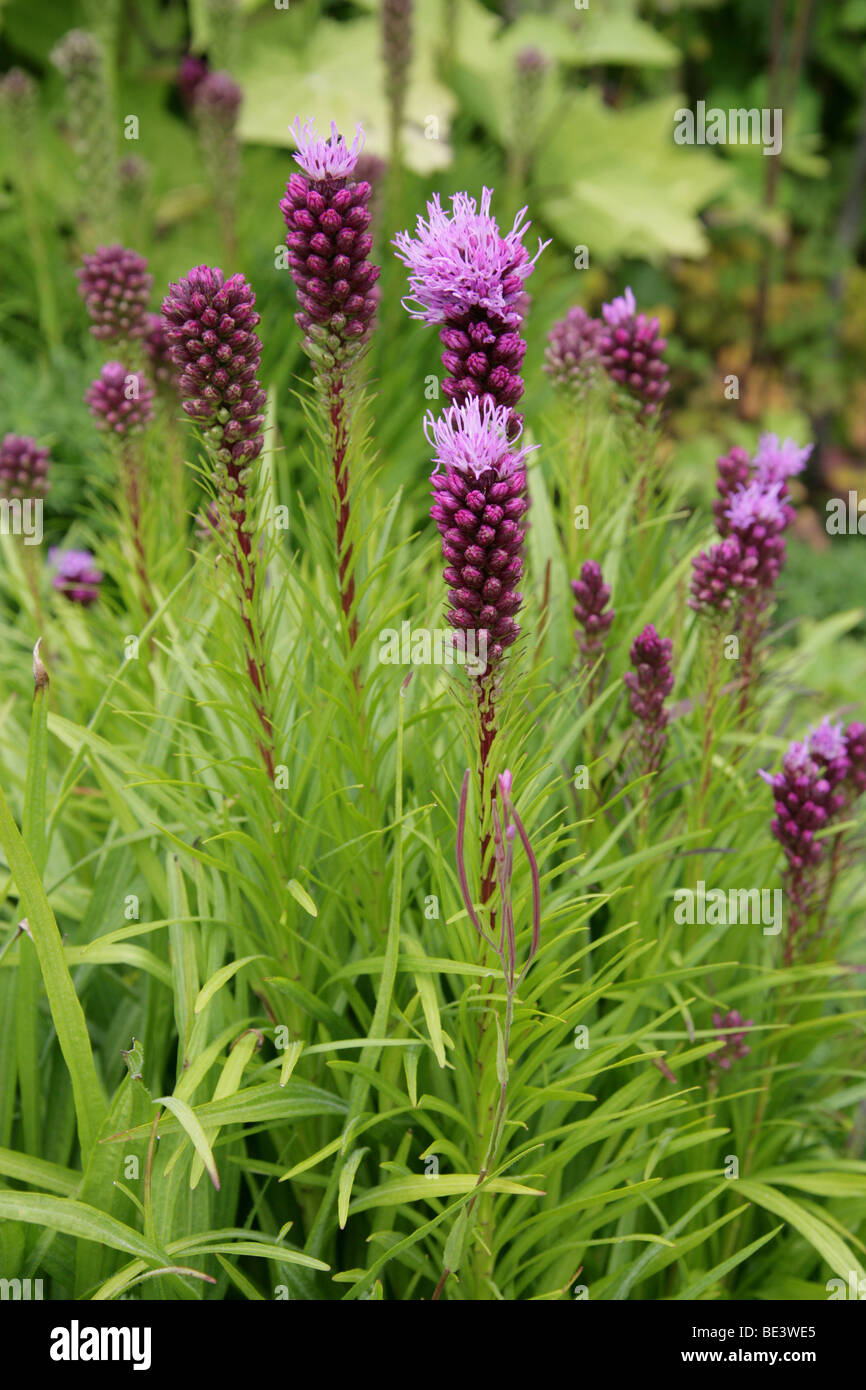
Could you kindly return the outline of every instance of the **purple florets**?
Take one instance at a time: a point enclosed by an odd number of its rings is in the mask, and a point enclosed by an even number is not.
[[[600,321],[593,318],[580,306],[573,306],[563,319],[554,324],[548,335],[543,368],[555,385],[578,394],[586,387],[595,371],[600,365],[598,346],[602,328]]]
[[[814,447],[811,443],[801,448],[797,446],[793,440],[787,439],[781,444],[776,434],[763,434],[759,440],[759,447],[754,459],[754,475],[757,482],[766,486],[781,483],[803,471]]]
[[[315,182],[347,179],[354,171],[358,157],[364,146],[365,138],[362,126],[357,124],[355,137],[351,145],[339,134],[336,122],[331,122],[331,136],[325,140],[317,135],[314,121],[297,118],[289,128],[299,148],[293,157],[306,176]]]
[[[758,558],[752,551],[746,552],[737,536],[729,536],[708,550],[700,553],[693,561],[693,572],[688,601],[689,606],[698,611],[723,613],[732,609],[739,595],[757,585]]]
[[[625,673],[624,680],[630,692],[629,704],[637,722],[637,739],[642,752],[646,771],[658,771],[667,739],[666,729],[670,716],[664,702],[673,687],[674,680],[671,667],[672,641],[661,637],[651,623],[635,639],[630,650],[630,658],[633,670]]]
[[[466,192],[453,195],[450,215],[442,209],[438,194],[427,204],[427,218],[418,217],[415,236],[403,231],[394,240],[398,258],[408,267],[412,296],[403,303],[412,317],[439,326],[444,350],[442,360],[448,375],[442,383],[443,394],[458,405],[476,396],[511,410],[509,429],[513,436],[520,426],[513,409],[524,390],[520,372],[527,347],[520,334],[521,306],[525,304],[524,283],[544,245],[531,258],[522,240],[529,227],[522,208],[509,232],[502,236],[489,208],[493,190],[483,189],[480,208]]]
[[[154,393],[140,372],[130,372],[120,361],[111,361],[104,365],[98,378],[93,381],[84,396],[97,428],[104,429],[120,437],[126,437],[142,430],[152,418]]]
[[[441,421],[429,421],[439,466],[445,471],[431,475],[434,502],[430,513],[440,532],[445,569],[443,577],[451,590],[449,620],[458,633],[474,634],[489,664],[497,662],[520,633],[515,617],[523,598],[516,588],[523,571],[522,550],[526,530],[521,521],[527,510],[525,458],[527,450],[510,448],[507,441],[509,411],[472,400],[464,406],[451,406]]]
[[[508,435],[509,412],[487,400],[482,403],[474,396],[463,406],[451,406],[437,419],[430,410],[424,420],[425,434],[433,450],[437,466],[444,466],[477,478],[490,469],[503,474],[511,470],[524,467],[527,454],[535,446],[516,448]]]
[[[671,386],[667,380],[668,366],[661,358],[668,344],[660,335],[658,320],[637,312],[635,296],[628,287],[624,294],[602,307],[603,322],[598,345],[603,366],[613,381],[621,386],[641,404],[643,416],[649,417],[657,413],[662,400]]]
[[[101,341],[127,342],[144,334],[147,316],[147,307],[153,282],[145,259],[133,251],[120,245],[100,246],[92,255],[84,255],[82,267],[78,271],[79,291],[92,321],[91,334]]]
[[[255,331],[261,317],[255,310],[255,293],[240,273],[225,280],[221,269],[198,266],[177,283],[171,285],[162,307],[167,340],[180,375],[178,386],[186,413],[201,426],[216,463],[227,466],[232,475],[258,457],[263,445],[263,407],[266,399],[257,377],[261,356],[261,343]]]
[[[717,486],[718,498],[714,501],[713,508],[718,534],[723,537],[729,534],[730,528],[726,513],[732,497],[738,491],[747,483],[751,470],[751,461],[747,450],[739,446],[734,446],[729,453],[717,459]]]
[[[575,633],[585,664],[594,664],[604,647],[605,638],[614,619],[614,610],[608,606],[611,594],[611,588],[604,582],[601,567],[596,561],[588,560],[582,565],[579,579],[570,582],[576,601],[573,611],[580,628]]]
[[[744,1020],[738,1010],[731,1010],[723,1016],[718,1012],[714,1012],[713,1021],[715,1028],[719,1030],[718,1037],[722,1045],[718,1051],[708,1054],[707,1060],[717,1065],[724,1070],[730,1070],[732,1063],[750,1054],[750,1048],[745,1042],[747,1031],[754,1026],[753,1020]]]
[[[792,960],[798,946],[809,944],[803,933],[811,914],[820,908],[826,913],[838,869],[841,835],[827,836],[834,821],[847,815],[853,803],[866,789],[866,726],[854,722],[846,729],[825,719],[801,742],[791,742],[783,757],[781,772],[773,775],[761,770],[760,775],[773,791],[775,816],[771,828],[786,857],[785,885],[792,907],[785,952],[786,961]]]
[[[38,446],[33,438],[9,433],[4,436],[0,448],[0,496],[8,499],[29,497],[44,498],[49,490],[48,472],[50,463],[49,450]]]
[[[404,231],[394,238],[397,254],[410,271],[409,281],[414,301],[404,301],[410,316],[430,324],[444,324],[479,309],[494,315],[515,329],[521,323],[515,307],[524,284],[543,248],[542,242],[532,259],[522,241],[531,224],[524,222],[526,207],[518,213],[511,230],[503,237],[490,210],[492,189],[483,188],[480,211],[475,200],[466,193],[453,194],[451,214],[444,211],[437,193],[427,205],[427,220],[418,215],[415,237]]]
[[[96,568],[93,555],[87,551],[52,548],[49,552],[49,562],[56,568],[57,572],[52,582],[55,589],[62,593],[69,601],[88,606],[98,598],[99,588],[104,574]]]

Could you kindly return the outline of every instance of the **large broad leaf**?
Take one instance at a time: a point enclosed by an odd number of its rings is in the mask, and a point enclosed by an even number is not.
[[[681,100],[667,97],[617,113],[606,107],[595,92],[570,93],[564,115],[549,131],[540,148],[535,174],[538,185],[551,191],[540,199],[541,213],[567,245],[588,245],[591,256],[606,261],[625,254],[652,260],[671,254],[698,258],[707,252],[707,242],[696,215],[736,180],[735,172],[727,163],[703,151],[673,143],[674,114]]]
[[[285,11],[262,16],[246,37],[242,65],[238,75],[246,93],[240,119],[240,134],[245,141],[294,148],[288,127],[297,115],[315,120],[321,133],[327,134],[333,120],[341,131],[351,135],[359,121],[364,125],[367,151],[383,156],[388,155],[388,125],[381,54],[381,34],[378,19],[368,15],[340,23],[326,19],[319,22],[305,47],[297,44],[297,32],[287,23]],[[449,165],[448,125],[455,106],[454,97],[434,76],[435,46],[416,25],[403,136],[405,162],[417,172],[424,173]]]

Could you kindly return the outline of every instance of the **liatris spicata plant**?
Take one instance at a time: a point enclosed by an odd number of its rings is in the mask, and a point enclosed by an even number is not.
[[[570,582],[576,601],[573,612],[579,626],[575,633],[585,670],[588,676],[587,700],[591,703],[598,685],[599,671],[594,670],[603,654],[607,635],[615,617],[615,611],[610,605],[611,589],[604,581],[600,565],[595,560],[588,560],[582,565],[579,579]]]
[[[516,641],[520,630],[516,617],[523,598],[517,588],[523,572],[524,516],[528,508],[525,461],[529,451],[508,439],[512,421],[509,408],[473,396],[463,405],[451,405],[438,420],[429,411],[424,428],[434,452],[436,467],[431,478],[434,502],[430,512],[441,534],[445,581],[451,591],[448,618],[463,643],[481,653],[487,665],[474,679],[479,726],[479,774],[482,790],[482,905],[490,901],[495,886],[485,794],[492,799],[489,768],[496,735],[495,703],[499,665],[506,649]]]
[[[117,170],[111,91],[105,50],[99,39],[87,30],[77,29],[68,32],[51,53],[51,59],[66,81],[68,122],[79,167],[79,178],[82,190],[86,195],[83,216],[92,226],[95,234],[104,235],[113,226],[116,214]]]
[[[199,266],[170,288],[162,306],[166,336],[179,377],[178,386],[185,412],[200,428],[209,456],[213,483],[222,513],[219,534],[225,538],[240,591],[246,663],[255,711],[261,730],[258,747],[270,779],[274,774],[273,730],[259,611],[260,586],[258,582],[250,488],[254,464],[262,451],[265,395],[258,380],[262,344],[255,331],[260,321],[252,288],[241,273],[225,279],[221,269]]]
[[[729,614],[743,643],[740,713],[746,713],[754,680],[758,646],[766,628],[766,613],[772,601],[773,590],[785,560],[786,546],[784,534],[795,516],[787,489],[787,480],[803,469],[813,446],[798,447],[790,438],[781,443],[775,434],[763,435],[753,459],[739,446],[717,460],[717,498],[713,505],[716,524],[722,541],[694,558],[689,603],[693,609],[715,618]]]
[[[79,282],[79,291],[91,320],[91,334],[100,341],[127,346],[144,335],[147,328],[148,314],[147,307],[153,282],[146,259],[134,251],[120,245],[100,246],[93,254],[84,254],[82,266],[76,272]]]
[[[653,624],[649,624],[635,639],[630,650],[630,659],[633,670],[625,672],[624,680],[629,690],[629,705],[635,720],[635,735],[640,754],[641,770],[643,774],[654,774],[660,769],[667,740],[667,727],[671,716],[664,703],[673,688],[674,679],[671,666],[672,640],[660,637]],[[650,781],[644,783],[643,821],[645,825],[648,808]]]
[[[63,549],[52,547],[49,551],[49,562],[56,572],[52,582],[54,588],[70,601],[87,607],[96,601],[99,595],[99,587],[104,577],[102,572],[96,567],[93,555],[85,550]]]
[[[749,1055],[751,1050],[745,1041],[749,1029],[754,1026],[753,1020],[744,1020],[738,1010],[730,1010],[724,1016],[716,1010],[713,1014],[713,1022],[721,1045],[718,1050],[707,1055],[707,1061],[728,1072],[734,1063]]]
[[[144,471],[141,447],[136,438],[152,420],[154,394],[142,373],[130,371],[119,360],[106,363],[84,395],[97,428],[106,431],[114,442],[127,510],[135,569],[139,585],[139,598],[146,616],[152,614],[151,587],[143,531]]]
[[[781,772],[773,775],[761,770],[760,775],[773,790],[775,815],[771,828],[786,857],[785,888],[790,907],[785,942],[785,962],[790,963],[798,953],[805,951],[824,927],[840,865],[843,836],[837,832],[831,841],[826,833],[849,809],[866,788],[866,726],[854,722],[846,730],[826,719],[816,728],[811,729],[805,741],[791,743],[783,758]],[[809,924],[815,919],[816,925],[810,933]]]
[[[625,293],[602,307],[603,321],[598,344],[602,364],[613,382],[638,404],[642,418],[648,419],[658,414],[662,400],[671,387],[667,379],[668,367],[662,358],[668,342],[660,336],[658,320],[637,312],[636,300],[631,288],[626,288]]]
[[[7,433],[0,444],[0,496],[7,498],[44,498],[49,490],[50,455],[48,448],[40,448],[32,437]]]
[[[586,391],[600,365],[598,346],[602,325],[577,304],[569,309],[564,318],[556,322],[548,333],[543,369],[556,387],[579,399]]]
[[[394,240],[397,256],[408,267],[411,297],[403,302],[411,317],[439,327],[444,350],[442,360],[448,375],[442,383],[443,393],[456,405],[475,397],[509,409],[512,431],[519,434],[519,419],[513,410],[525,387],[520,373],[527,346],[520,335],[521,315],[518,307],[524,284],[545,244],[541,242],[533,258],[522,243],[530,224],[524,221],[526,208],[518,212],[511,230],[502,236],[490,209],[492,189],[483,189],[480,207],[466,192],[453,195],[450,215],[442,209],[438,194],[427,204],[427,219],[419,215],[414,237],[403,231]]]
[[[302,172],[290,175],[280,207],[286,224],[290,268],[300,308],[295,317],[304,334],[304,346],[315,367],[317,387],[327,426],[332,465],[340,601],[351,654],[357,643],[358,619],[355,610],[354,552],[348,538],[351,518],[349,453],[358,363],[369,341],[375,313],[374,287],[380,271],[367,260],[372,244],[368,204],[371,194],[370,183],[355,181],[354,174],[365,136],[360,125],[350,146],[333,123],[329,140],[318,138],[313,123],[297,118],[291,129],[299,148],[294,157]],[[355,666],[352,673],[357,686],[360,680]]]
[[[221,221],[224,249],[229,260],[235,257],[235,238],[234,223],[240,147],[236,132],[238,116],[243,98],[241,89],[226,71],[213,71],[205,74],[195,87],[192,103],[206,172]]]
[[[412,56],[412,0],[382,0],[381,16],[382,32],[382,51],[385,73],[385,93],[389,111],[391,160],[396,164],[399,157],[401,132],[404,120],[409,69]]]

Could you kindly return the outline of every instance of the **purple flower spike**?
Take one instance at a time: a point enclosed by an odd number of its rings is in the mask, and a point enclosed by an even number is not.
[[[261,317],[255,310],[255,293],[242,275],[236,274],[225,280],[221,269],[198,266],[176,284],[172,284],[162,306],[167,341],[180,376],[178,384],[185,412],[200,425],[221,474],[225,467],[236,480],[238,470],[251,464],[262,451],[265,395],[257,380],[262,345],[255,331]]]
[[[766,487],[757,482],[751,482],[733,495],[725,513],[731,534],[737,537],[746,553],[754,555],[756,561],[755,574],[759,587],[764,590],[771,590],[784,563],[786,548],[783,533],[790,523],[792,512],[785,499],[784,484],[779,483]]]
[[[634,641],[630,650],[630,658],[633,670],[625,673],[624,680],[630,692],[629,703],[638,725],[638,743],[642,751],[645,771],[654,772],[659,768],[667,739],[666,729],[670,716],[664,703],[674,684],[671,667],[672,643],[670,639],[660,638],[654,626],[650,623]]]
[[[312,122],[302,125],[299,118],[293,128],[300,147],[295,158],[305,172],[291,175],[280,207],[286,224],[289,264],[300,307],[295,319],[305,334],[305,350],[328,371],[357,355],[369,339],[377,304],[374,289],[380,270],[368,262],[373,239],[368,230],[372,218],[367,205],[372,194],[370,183],[351,180],[364,138],[360,127],[351,147],[338,134],[334,125],[329,142],[316,138]]]
[[[126,437],[142,430],[152,418],[154,394],[141,373],[131,372],[119,361],[111,361],[104,365],[98,378],[93,381],[84,396],[97,428],[108,430],[119,437]]]
[[[120,245],[100,246],[92,255],[84,255],[82,267],[77,271],[80,294],[85,303],[92,322],[91,333],[101,341],[124,342],[143,336],[146,329],[147,309],[153,280],[148,271],[146,260],[135,252]]]
[[[753,550],[745,551],[737,536],[730,536],[700,554],[693,561],[693,572],[688,603],[691,608],[706,613],[721,613],[730,611],[741,594],[757,586],[758,559]]]
[[[659,334],[659,321],[637,313],[635,296],[629,287],[623,295],[602,307],[603,323],[598,345],[602,363],[612,380],[641,402],[643,416],[649,417],[657,413],[661,402],[671,386],[667,379],[668,367],[661,357],[668,344]]]
[[[459,405],[475,395],[512,410],[523,393],[522,366],[526,345],[520,335],[521,321],[520,305],[524,284],[544,246],[542,242],[533,258],[522,243],[530,224],[525,222],[526,208],[519,212],[510,231],[503,236],[490,210],[492,190],[484,188],[480,208],[466,192],[453,195],[450,215],[442,209],[438,194],[427,204],[427,218],[418,217],[415,236],[403,231],[394,240],[397,257],[408,267],[411,297],[403,302],[411,317],[440,326],[440,338],[445,349],[442,360],[449,375],[442,383],[443,394]]]
[[[755,480],[765,486],[786,482],[789,477],[794,476],[803,471],[814,447],[811,443],[801,448],[791,439],[787,439],[781,444],[776,434],[763,434],[759,440],[759,447],[754,459]]]
[[[38,447],[34,438],[9,433],[5,435],[0,446],[0,496],[7,498],[45,498],[49,489],[48,473],[50,464],[49,449]]]
[[[508,441],[509,411],[472,399],[464,406],[451,406],[439,421],[428,415],[427,430],[436,451],[437,470],[431,477],[434,501],[430,513],[440,532],[445,569],[444,578],[451,591],[449,621],[458,632],[475,634],[476,650],[486,651],[488,665],[500,661],[505,648],[513,644],[520,632],[515,616],[523,597],[516,589],[523,570],[522,549],[526,528],[520,523],[527,510],[525,461],[528,450],[512,447]]]
[[[598,346],[602,325],[599,321],[589,316],[581,306],[573,306],[563,319],[554,324],[548,335],[543,368],[555,385],[576,395],[581,395],[591,380],[594,372],[600,365]]]
[[[103,579],[103,573],[96,568],[93,555],[87,551],[52,548],[49,551],[49,562],[56,568],[57,572],[52,582],[54,587],[70,601],[86,607],[95,602],[99,594],[99,586]]]
[[[606,637],[615,615],[614,610],[608,606],[611,594],[610,587],[604,583],[601,567],[596,561],[588,560],[582,565],[579,579],[572,581],[571,587],[577,601],[573,611],[580,628],[575,633],[585,665],[594,665],[603,651]]]
[[[751,1049],[745,1043],[748,1030],[754,1026],[753,1020],[744,1020],[738,1010],[731,1010],[723,1016],[718,1012],[713,1013],[713,1022],[722,1045],[718,1051],[708,1054],[707,1060],[726,1071],[730,1070],[733,1063],[748,1055]]]

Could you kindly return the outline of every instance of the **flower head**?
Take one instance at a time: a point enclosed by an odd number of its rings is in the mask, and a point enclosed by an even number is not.
[[[760,437],[758,450],[753,460],[755,480],[760,484],[769,485],[785,482],[789,477],[799,474],[805,467],[814,447],[811,443],[801,448],[792,439],[787,439],[781,444],[776,434],[768,433]]]
[[[82,266],[78,269],[79,291],[92,321],[91,334],[101,341],[121,342],[142,336],[146,330],[147,308],[153,281],[146,259],[128,248],[117,245],[101,246],[92,254],[84,254]]]
[[[433,450],[437,468],[444,466],[478,478],[490,469],[503,476],[523,466],[528,453],[537,446],[515,447],[508,434],[510,412],[486,399],[482,402],[475,396],[462,405],[452,405],[437,418],[430,410],[424,420],[425,434]]]
[[[841,723],[834,725],[826,717],[817,727],[810,729],[808,744],[810,753],[825,763],[830,763],[846,756],[846,745],[843,727]]]
[[[664,703],[674,684],[671,662],[673,644],[670,639],[660,637],[653,624],[649,624],[635,639],[630,650],[631,671],[625,672],[624,681],[630,692],[629,703],[638,725],[637,737],[647,771],[658,771],[667,738],[666,729],[670,715]]]
[[[236,468],[257,458],[263,446],[263,409],[265,397],[257,378],[261,355],[261,343],[255,331],[261,317],[255,310],[255,294],[241,273],[226,280],[220,267],[197,266],[176,284],[172,284],[162,306],[166,337],[180,375],[178,385],[186,414],[206,428],[205,436],[219,463]]]
[[[92,382],[84,397],[97,428],[107,430],[121,438],[141,431],[152,420],[154,394],[141,373],[131,372],[120,361],[110,361],[104,365],[98,377]]]
[[[603,321],[609,326],[615,328],[625,325],[636,316],[637,310],[636,300],[633,291],[628,286],[623,295],[616,297],[612,302],[604,304],[602,308]]]
[[[103,573],[95,567],[94,557],[90,552],[82,550],[65,550],[52,547],[49,551],[49,561],[57,572],[52,582],[55,589],[64,594],[67,599],[87,607],[97,599],[99,591],[98,587],[103,578]]]
[[[523,571],[522,551],[526,528],[521,523],[527,509],[525,460],[528,449],[511,446],[508,439],[509,411],[472,397],[464,406],[451,406],[438,421],[429,415],[426,424],[428,438],[436,453],[437,467],[431,478],[434,501],[430,512],[441,534],[445,581],[451,591],[449,621],[464,639],[473,633],[489,664],[499,661],[505,648],[515,642],[520,630],[515,617],[523,598],[516,588]]]
[[[368,182],[351,180],[363,138],[361,127],[351,148],[334,133],[331,142],[315,141],[310,123],[303,127],[296,120],[295,127],[308,131],[307,143],[296,158],[307,175],[296,173],[289,178],[280,207],[286,225],[289,266],[300,306],[295,320],[305,333],[305,350],[326,368],[339,365],[363,350],[372,329],[376,306],[375,288],[380,269],[368,261],[373,239],[369,232],[371,187]]]
[[[717,1065],[724,1070],[730,1070],[732,1063],[750,1054],[750,1048],[745,1042],[747,1031],[754,1026],[753,1020],[744,1020],[738,1010],[731,1010],[723,1016],[717,1011],[713,1013],[713,1022],[722,1046],[715,1052],[708,1054],[707,1060]]]
[[[419,214],[414,238],[407,232],[399,233],[394,240],[398,258],[407,266],[413,299],[403,301],[410,315],[429,324],[443,324],[476,308],[503,318],[515,328],[521,322],[515,308],[526,280],[545,244],[539,240],[538,252],[531,258],[522,240],[531,225],[525,221],[526,207],[517,214],[511,230],[503,236],[490,210],[492,190],[484,187],[480,207],[466,192],[452,195],[450,214],[442,209],[438,193],[428,202],[426,219]]]
[[[582,565],[579,579],[572,581],[571,585],[576,601],[573,611],[580,628],[575,632],[585,664],[593,664],[603,650],[605,638],[616,614],[609,604],[611,593],[610,586],[605,583],[600,565],[595,560],[587,560]]]
[[[725,514],[734,533],[744,533],[757,526],[765,528],[772,533],[780,532],[788,524],[788,516],[783,498],[783,484],[779,483],[768,485],[755,481],[738,490],[731,498]]]
[[[0,445],[0,496],[5,498],[26,497],[43,498],[49,490],[48,474],[50,461],[49,450],[38,446],[33,438],[9,433],[4,436]]]
[[[362,125],[356,125],[356,133],[351,145],[339,134],[336,122],[332,121],[330,138],[323,139],[317,135],[314,120],[304,121],[298,116],[289,128],[298,146],[293,158],[307,176],[315,181],[322,181],[348,178],[353,172],[359,155],[363,149],[365,137]]]
[[[710,612],[729,612],[740,594],[757,586],[758,558],[752,551],[746,551],[737,536],[728,536],[707,551],[702,551],[693,561],[693,572],[688,605],[697,611]]]
[[[657,413],[662,400],[671,386],[667,380],[668,366],[662,359],[668,342],[660,336],[658,320],[636,312],[636,301],[631,289],[627,288],[625,293],[602,307],[603,323],[598,343],[602,364],[613,382],[622,387],[641,404],[643,416],[648,417]]]
[[[555,323],[549,333],[543,368],[556,386],[575,391],[579,391],[586,386],[593,372],[600,364],[598,345],[602,325],[577,304],[571,308],[563,319]]]

